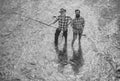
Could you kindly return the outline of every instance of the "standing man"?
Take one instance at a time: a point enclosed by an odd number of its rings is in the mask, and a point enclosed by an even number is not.
[[[84,60],[82,56],[82,53],[80,41],[83,31],[85,22],[83,17],[80,16],[80,10],[76,9],[78,10],[75,10],[75,18],[73,19],[71,24],[73,29],[73,38],[71,46],[72,45],[73,52],[73,56],[70,60],[70,62],[72,65],[73,69],[75,73],[75,74],[79,73],[79,69],[83,64]],[[79,46],[78,51],[75,51],[73,46],[75,41],[77,37],[78,36],[79,36],[78,41],[79,41],[79,45],[77,46]]]
[[[65,45],[67,45],[67,38],[68,26],[70,23],[71,18],[68,16],[66,16],[66,10],[63,8],[61,8],[59,12],[60,14],[52,24],[56,24],[54,23],[58,22],[58,26],[59,25],[57,29],[56,28],[55,36],[55,40],[54,41],[55,47],[58,47],[58,38],[61,31],[63,31],[63,35],[65,38]]]
[[[78,35],[79,37],[79,39],[78,40],[80,45],[80,41],[83,31],[85,22],[83,17],[80,16],[80,10],[76,9],[78,10],[75,10],[75,15],[76,13],[75,17],[72,22],[73,34],[73,38],[71,46],[72,44],[72,49],[74,44],[74,43]]]

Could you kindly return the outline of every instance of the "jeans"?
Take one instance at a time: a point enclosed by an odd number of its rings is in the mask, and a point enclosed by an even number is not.
[[[58,40],[61,30],[62,29],[57,28],[55,34],[55,38],[54,43],[57,48],[58,45]],[[68,30],[64,30],[63,33],[64,38],[65,36],[65,44],[67,44],[67,34]]]

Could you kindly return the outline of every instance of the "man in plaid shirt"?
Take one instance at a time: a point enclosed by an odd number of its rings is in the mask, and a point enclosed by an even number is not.
[[[65,44],[67,44],[67,39],[68,25],[70,24],[71,18],[68,16],[66,16],[66,10],[62,8],[61,8],[59,12],[60,14],[52,24],[55,24],[57,21],[59,26],[56,30],[55,35],[55,41],[54,41],[56,48],[58,45],[58,38],[61,31],[63,31],[63,35],[65,38]]]
[[[76,9],[78,10],[75,10],[76,17],[74,17],[76,18],[72,20],[73,36],[72,45],[73,48],[73,45],[77,37],[78,34],[79,36],[79,43],[80,45],[80,41],[83,31],[85,22],[83,17],[80,16],[80,10]]]

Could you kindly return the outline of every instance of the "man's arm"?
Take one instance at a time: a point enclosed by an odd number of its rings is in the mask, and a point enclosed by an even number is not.
[[[72,18],[70,16],[69,19],[68,25],[72,24]]]
[[[57,18],[52,24],[55,24],[58,20]]]
[[[82,28],[81,32],[82,34],[84,29],[85,23],[85,21],[83,17],[82,19]]]
[[[72,24],[72,18],[68,16],[69,21],[68,22],[68,26]]]
[[[56,18],[56,20],[52,23],[49,25],[55,24],[58,20],[58,18]]]
[[[82,23],[83,27],[82,25],[82,30],[83,30],[85,25],[85,21],[83,17],[82,19],[83,19]]]

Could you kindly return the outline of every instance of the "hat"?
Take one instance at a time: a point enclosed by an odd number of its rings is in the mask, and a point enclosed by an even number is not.
[[[61,8],[59,12],[62,13],[62,12],[66,12],[67,11],[63,8]]]
[[[78,9],[76,9],[75,12],[79,11],[80,13],[80,10]]]

